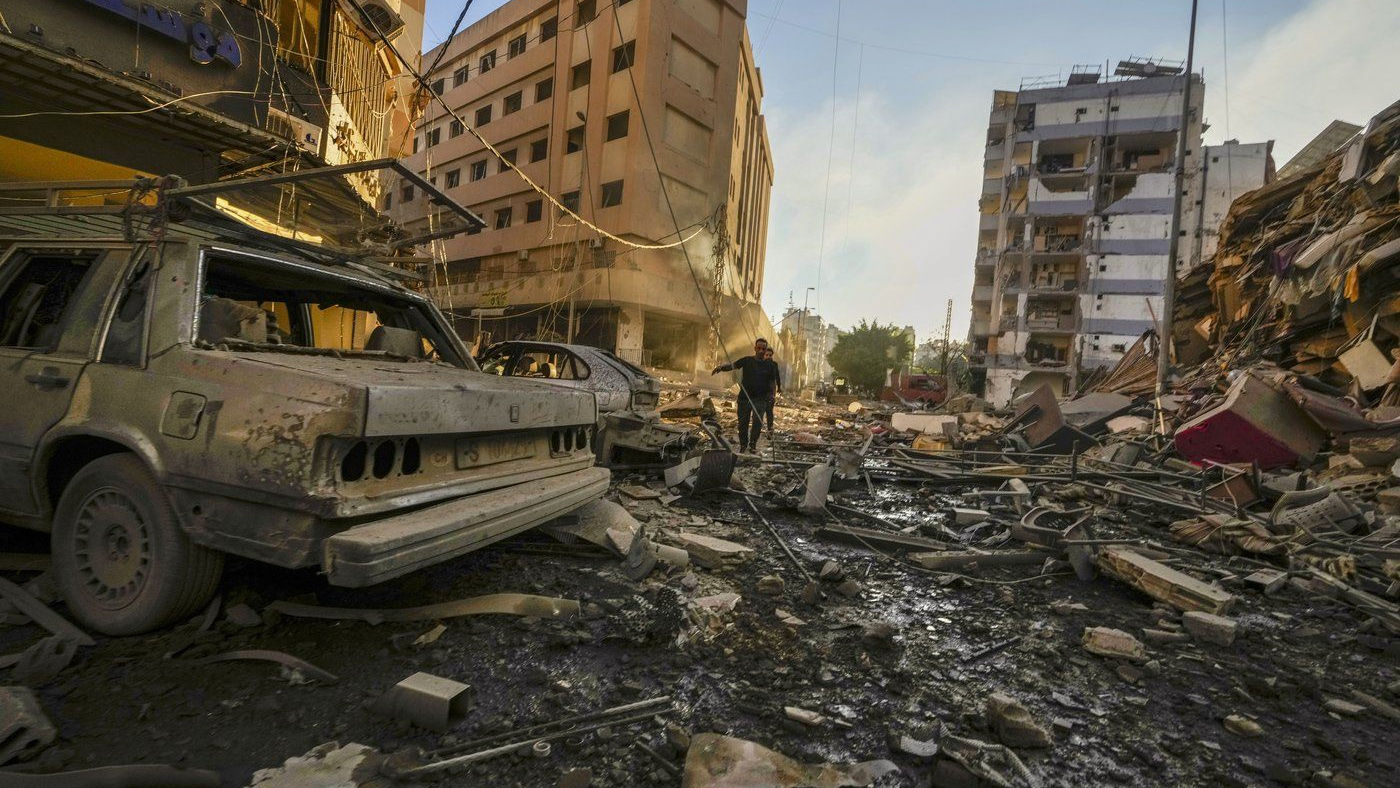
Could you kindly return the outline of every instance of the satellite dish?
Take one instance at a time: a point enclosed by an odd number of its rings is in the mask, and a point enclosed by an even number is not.
[[[1151,75],[1156,73],[1157,69],[1156,64],[1150,62],[1143,65],[1142,72],[1147,75]]]

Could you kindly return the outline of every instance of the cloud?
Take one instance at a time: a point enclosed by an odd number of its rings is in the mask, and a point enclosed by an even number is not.
[[[1373,115],[1400,97],[1394,77],[1400,70],[1400,48],[1394,45],[1395,32],[1400,29],[1400,4],[1391,0],[1317,0],[1231,53],[1228,93],[1230,135],[1243,141],[1276,140],[1275,157],[1281,165],[1335,118],[1363,125]],[[1215,67],[1207,71],[1207,117],[1213,126],[1206,134],[1209,143],[1225,140],[1226,88],[1223,69]],[[1230,22],[1239,22],[1232,13]]]
[[[920,103],[892,102],[886,93],[866,88],[861,99],[858,136],[852,168],[851,135],[856,109],[851,101],[837,102],[837,129],[826,224],[825,255],[820,255],[832,103],[799,113],[777,112],[770,115],[776,173],[765,288],[765,305],[770,313],[782,313],[791,292],[800,305],[806,287],[817,284],[818,257],[822,257],[820,305],[814,296],[812,304],[827,320],[846,328],[865,318],[914,326],[922,339],[930,330],[941,332],[948,297],[954,299],[954,336],[966,335],[978,220],[976,202],[981,190],[984,123],[992,94],[963,89],[925,96]]]

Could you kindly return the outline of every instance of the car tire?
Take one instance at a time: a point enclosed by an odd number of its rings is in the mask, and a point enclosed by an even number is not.
[[[115,636],[140,634],[189,617],[208,601],[220,581],[223,565],[222,553],[193,544],[178,523],[166,493],[140,459],[129,453],[104,456],[81,468],[64,490],[57,507],[51,537],[53,567],[58,586],[72,616],[92,630]]]

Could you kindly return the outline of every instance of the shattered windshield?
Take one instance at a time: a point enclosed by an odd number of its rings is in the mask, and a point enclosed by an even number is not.
[[[212,254],[206,260],[195,339],[202,348],[323,355],[357,355],[399,361],[433,361],[474,369],[475,363],[455,350],[443,327],[424,303],[341,275],[265,260]]]

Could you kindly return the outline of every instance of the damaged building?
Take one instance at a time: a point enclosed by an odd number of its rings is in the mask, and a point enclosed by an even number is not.
[[[527,338],[605,347],[629,362],[688,376],[715,363],[711,319],[717,320],[729,356],[742,353],[754,336],[774,336],[760,305],[773,164],[761,104],[764,90],[745,26],[746,2],[716,1],[602,3],[513,0],[425,56],[427,63],[442,62],[428,78],[457,117],[433,101],[418,128],[408,165],[489,221],[486,229],[437,244],[435,297],[465,337],[489,336],[491,341]],[[439,209],[406,184],[382,200],[389,213],[415,230],[440,226]],[[585,220],[616,235],[607,238],[554,205],[509,168],[503,158]],[[477,133],[499,150],[499,157],[485,147]]]
[[[1074,390],[1086,372],[1116,364],[1138,336],[1158,323],[1162,310],[1162,284],[1168,269],[1176,145],[1181,132],[1187,137],[1179,270],[1189,270],[1213,250],[1217,225],[1234,197],[1273,178],[1271,143],[1202,145],[1203,80],[1195,74],[1191,108],[1184,120],[1180,112],[1186,79],[1179,64],[1131,57],[1106,76],[1100,66],[1076,67],[1071,75],[1023,80],[1019,91],[995,91],[989,118],[970,333],[975,391],[1000,405],[1047,382],[1061,395]]]

